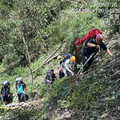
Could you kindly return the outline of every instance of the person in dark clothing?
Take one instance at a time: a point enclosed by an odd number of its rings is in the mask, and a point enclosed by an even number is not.
[[[96,37],[96,39],[92,39],[87,43],[86,44],[83,49],[82,57],[82,61],[84,65],[85,64],[83,69],[83,73],[86,72],[92,63],[94,59],[95,54],[99,51],[100,47],[101,48],[107,52],[111,57],[112,55],[112,54],[109,49],[108,49],[104,43],[103,41],[102,43],[103,38],[101,34],[98,34]],[[94,54],[88,62],[87,61],[91,55],[92,54]]]
[[[53,69],[51,69],[51,70],[47,72],[47,74],[45,78],[45,82],[47,85],[47,83],[51,85],[55,80],[56,78],[56,76]]]
[[[65,75],[62,68],[59,70],[59,77],[60,79],[65,76]]]
[[[8,103],[10,95],[10,86],[9,86],[7,81],[4,81],[3,86],[1,89],[1,93],[3,98],[3,104],[6,105]]]

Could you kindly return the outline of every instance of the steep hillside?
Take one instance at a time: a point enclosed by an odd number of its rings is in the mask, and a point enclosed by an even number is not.
[[[72,0],[58,0],[60,1],[52,0],[47,0],[43,1],[25,0],[17,1],[19,0],[1,0],[0,3],[0,34],[0,47],[0,81],[7,80],[11,81],[11,92],[13,96],[13,102],[4,107],[1,103],[0,110],[0,119],[11,120],[81,120],[120,120],[119,109],[120,101],[114,97],[119,89],[120,79],[120,54],[119,50],[120,44],[120,34],[119,15],[119,11],[116,12],[116,8],[119,10],[120,4],[118,0],[114,1],[110,0],[106,1],[97,0],[93,1],[77,0],[76,1]],[[75,74],[82,67],[81,56],[81,51],[76,52],[75,42],[77,38],[81,38],[86,32],[92,28],[96,28],[102,31],[104,37],[104,41],[113,54],[112,58],[102,50],[95,56],[95,59],[87,74],[79,74],[72,77],[65,77],[62,79],[57,79],[50,88],[44,84],[44,79],[47,71],[53,68],[58,77],[59,64],[56,58],[59,54],[61,55],[69,51],[77,57],[75,68]],[[27,92],[29,99],[26,103],[22,103],[18,104],[17,99],[14,94],[15,84],[15,78],[22,76],[27,86]],[[112,19],[111,14],[113,17]]]

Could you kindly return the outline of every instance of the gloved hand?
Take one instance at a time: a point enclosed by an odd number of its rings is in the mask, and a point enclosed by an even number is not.
[[[101,48],[99,47],[101,46],[97,45],[94,47],[99,50]]]

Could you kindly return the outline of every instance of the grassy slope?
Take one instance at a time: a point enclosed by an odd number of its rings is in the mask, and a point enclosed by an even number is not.
[[[103,97],[101,92],[108,88],[109,80],[111,79],[105,79],[104,80],[103,73],[105,77],[107,72],[110,68],[109,67],[102,71],[103,74],[102,74],[98,73],[100,72],[92,73],[89,75],[84,77],[66,78],[62,80],[56,81],[53,86],[46,95],[47,89],[46,87],[42,85],[41,87],[38,86],[39,82],[42,77],[43,76],[39,75],[40,72],[44,76],[47,70],[47,69],[43,68],[38,71],[33,75],[37,76],[34,81],[34,89],[40,89],[40,94],[39,92],[40,97],[44,97],[45,99],[45,106],[53,105],[51,101],[55,99],[56,104],[61,108],[71,108],[76,110],[78,109],[85,110],[94,108],[99,101],[99,95],[100,97],[101,98],[110,97],[111,93],[107,94],[107,92]],[[103,26],[104,20],[105,19],[99,18],[98,18],[96,13],[94,12],[88,12],[87,8],[86,11],[78,11],[77,7],[82,7],[83,10],[87,6],[84,4],[80,4],[80,6],[76,6],[76,4],[71,2],[70,6],[65,10],[62,11],[60,15],[58,20],[50,25],[48,29],[52,29],[55,33],[56,34],[51,35],[49,39],[52,40],[54,39],[61,40],[68,43],[65,50],[63,51],[68,51],[71,44],[76,38],[80,38],[90,29],[94,27],[99,29],[102,30],[105,38],[105,42],[108,43],[110,42],[106,40],[109,38],[107,36],[110,30],[110,26],[109,28],[106,23]],[[22,68],[15,68],[13,72],[12,72],[10,76],[7,74],[3,74],[1,77],[1,81],[4,80],[10,80],[12,85],[13,85],[16,77],[18,76],[22,76],[27,73],[29,72],[28,68],[24,68],[20,67]],[[36,62],[32,63],[32,69],[33,69],[41,65],[44,60],[46,56],[42,55]],[[101,66],[101,71],[103,67],[103,66],[107,65],[109,60],[111,62],[111,58],[107,59],[109,57],[106,55],[101,55],[106,58],[104,61]],[[59,94],[65,90],[61,88],[64,84],[66,86],[66,90],[64,91],[68,91],[70,87],[71,88],[69,92],[64,96],[61,96],[61,94]],[[38,114],[42,116],[40,117],[46,118],[46,112],[44,112],[44,109]],[[27,84],[27,87],[30,88],[30,82],[28,78],[24,78]],[[112,106],[114,104],[109,101],[105,102],[105,106],[109,105],[110,102]],[[92,9],[97,9],[97,8],[93,6],[89,4],[89,8]],[[52,67],[56,64],[55,60],[55,64],[53,60],[53,64],[48,68]],[[118,49],[112,48],[112,49],[115,53]],[[97,106],[100,111],[101,109],[101,114],[102,112],[101,107]],[[99,57],[99,61],[103,61],[103,59]],[[35,112],[37,113],[31,116],[37,116],[38,112]],[[14,89],[12,86],[12,91],[13,93]],[[28,93],[30,93],[30,89],[28,89]],[[120,56],[116,56],[118,60],[118,58]],[[57,104],[57,101],[59,101],[59,104]],[[97,60],[98,64],[101,64],[98,62]],[[110,86],[112,86],[111,83]]]

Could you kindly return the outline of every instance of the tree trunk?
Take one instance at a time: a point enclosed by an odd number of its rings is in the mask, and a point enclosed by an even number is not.
[[[25,46],[26,50],[26,55],[27,53],[26,58],[28,61],[28,67],[30,71],[32,80],[31,89],[31,95],[32,93],[33,85],[33,81],[34,77],[33,79],[33,74],[32,70],[30,66],[31,64],[31,60],[28,48],[27,44],[23,36],[23,42]]]

